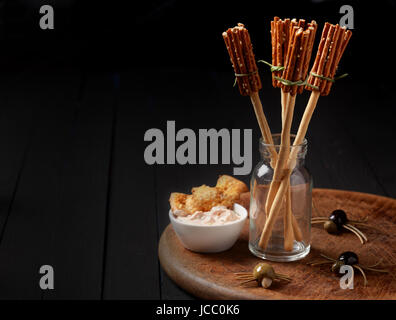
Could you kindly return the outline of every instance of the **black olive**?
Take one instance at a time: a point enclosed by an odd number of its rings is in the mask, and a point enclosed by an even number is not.
[[[346,265],[355,265],[359,263],[358,258],[358,256],[353,252],[348,251],[343,253],[339,256],[338,260],[342,262]]]
[[[345,211],[341,210],[336,210],[332,212],[329,218],[330,221],[334,222],[337,227],[338,230],[340,231],[343,225],[347,223],[348,220],[346,215]]]

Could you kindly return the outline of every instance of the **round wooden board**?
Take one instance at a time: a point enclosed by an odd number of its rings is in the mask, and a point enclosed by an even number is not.
[[[368,222],[380,230],[363,229],[370,241],[362,246],[357,237],[350,232],[339,235],[331,235],[326,233],[321,225],[313,225],[312,230],[311,253],[304,259],[296,262],[284,263],[271,262],[277,272],[289,275],[293,280],[289,283],[274,283],[269,290],[254,286],[240,286],[234,275],[235,272],[250,272],[255,265],[262,260],[252,255],[248,248],[248,221],[236,244],[229,251],[213,254],[203,254],[191,252],[183,247],[179,241],[171,225],[167,226],[162,235],[159,244],[159,259],[164,270],[178,285],[197,297],[205,299],[344,299],[396,299],[396,277],[390,274],[381,274],[367,271],[368,286],[364,288],[362,276],[355,271],[354,289],[340,289],[339,278],[329,271],[329,266],[311,267],[305,263],[317,257],[320,252],[332,257],[336,257],[344,251],[353,251],[357,253],[362,264],[373,264],[382,258],[385,264],[396,264],[396,200],[374,195],[355,192],[325,189],[313,189],[313,216],[328,216],[330,212],[338,208],[344,209],[348,214],[349,219],[362,219],[368,215]]]

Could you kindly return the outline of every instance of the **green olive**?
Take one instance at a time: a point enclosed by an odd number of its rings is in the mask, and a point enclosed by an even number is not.
[[[343,263],[345,262],[337,260],[331,267],[331,271],[335,273],[339,274],[340,267],[345,264]]]
[[[337,226],[333,221],[329,220],[324,223],[324,228],[327,232],[331,234],[335,234],[339,232],[339,230]]]
[[[256,265],[253,271],[253,276],[257,281],[261,283],[263,279],[264,278],[268,278],[272,280],[273,280],[277,277],[276,276],[275,272],[272,266],[266,263],[260,263]]]

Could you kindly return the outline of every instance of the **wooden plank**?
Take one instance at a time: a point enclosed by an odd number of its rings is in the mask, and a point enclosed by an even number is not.
[[[65,140],[65,131],[72,118],[75,109],[69,104],[75,97],[79,84],[79,75],[72,72],[62,72],[58,74],[32,71],[24,84],[17,90],[24,89],[23,99],[17,102],[27,104],[33,111],[33,125],[32,142],[29,149],[21,176],[4,233],[0,249],[0,259],[7,262],[0,265],[0,274],[2,286],[0,297],[10,299],[39,299],[43,296],[38,282],[40,278],[39,269],[41,265],[53,263],[50,251],[50,244],[53,239],[52,229],[54,225],[51,217],[56,216],[59,205],[59,161],[60,151]]]
[[[356,144],[348,126],[353,125],[356,132],[365,131],[366,128],[362,122],[355,118],[355,122],[349,124],[345,120],[348,114],[356,114],[358,109],[354,106],[350,104],[346,94],[342,92],[334,92],[327,97],[321,97],[316,111],[310,126],[308,137],[313,145],[318,149],[318,158],[311,161],[320,161],[313,166],[316,170],[313,174],[315,187],[327,187],[346,190],[351,190],[382,195],[386,195],[385,190],[379,182],[376,175],[367,159],[363,154],[360,146]],[[321,171],[328,172],[329,179],[328,184],[324,184],[315,178]],[[353,96],[360,89],[357,87],[350,87],[348,93]]]
[[[1,265],[1,282],[4,288],[0,292],[1,298],[39,299],[43,296],[38,283],[40,277],[39,266],[49,264],[55,268],[56,289],[46,293],[45,298],[100,298],[101,294],[106,205],[108,165],[110,148],[113,100],[106,101],[109,92],[97,85],[91,92],[95,99],[90,98],[78,106],[75,100],[80,85],[79,74],[62,72],[58,74],[33,74],[28,84],[32,94],[25,102],[34,108],[34,132],[24,168],[0,248],[0,258],[8,263]],[[111,81],[105,88],[111,88]]]
[[[361,119],[364,114],[363,106],[367,97],[358,93],[363,89],[356,85],[350,85],[346,88],[338,87],[327,97],[321,97],[309,128],[307,136],[309,144],[307,158],[307,166],[312,174],[315,187],[331,188],[364,192],[382,195],[388,195],[375,170],[373,165],[365,155],[365,150],[356,141],[352,133],[366,132],[367,126]],[[296,120],[300,119],[305,105],[303,95],[298,102],[303,104],[297,108]],[[345,203],[335,203],[333,207],[342,207]],[[378,134],[374,134],[375,139],[379,139]],[[328,212],[322,212],[321,215],[328,215]],[[309,97],[305,95],[305,102]],[[295,128],[299,122],[295,121]]]
[[[10,213],[11,206],[19,180],[20,175],[24,162],[25,155],[30,139],[30,135],[32,127],[32,117],[33,111],[30,105],[25,103],[26,97],[22,96],[19,90],[25,91],[26,82],[19,72],[15,72],[14,74],[2,73],[0,77],[0,144],[2,152],[0,159],[0,241]]]
[[[351,139],[354,144],[359,151],[361,157],[365,159],[370,165],[370,169],[375,176],[377,181],[381,186],[385,195],[396,198],[396,170],[394,170],[394,164],[396,161],[396,154],[394,146],[394,139],[396,131],[394,124],[394,110],[395,100],[389,85],[390,84],[361,84],[355,87],[352,92],[344,92],[345,104],[353,108],[338,110],[338,117],[343,124]]]
[[[100,299],[102,295],[103,270],[106,235],[106,222],[112,142],[114,111],[116,102],[113,87],[113,81],[111,74],[88,74],[82,97],[68,125],[62,133],[65,138],[62,144],[54,155],[57,168],[57,191],[54,212],[44,212],[46,223],[51,228],[44,230],[52,236],[46,254],[52,263],[56,274],[56,285],[55,290],[45,291],[44,299]]]
[[[145,131],[153,126],[151,109],[144,80],[135,73],[121,74],[121,91],[117,115],[111,176],[111,184],[109,210],[108,234],[103,299],[159,299],[159,266],[157,256],[157,245],[158,235],[155,196],[156,192],[155,185],[154,168],[146,165],[143,160],[145,144],[143,139]]]

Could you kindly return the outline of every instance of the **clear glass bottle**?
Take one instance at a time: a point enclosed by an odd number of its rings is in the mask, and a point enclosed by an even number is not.
[[[261,139],[259,145],[259,149],[261,156],[261,160],[254,169],[251,180],[251,186],[250,211],[249,248],[252,253],[258,257],[273,261],[295,261],[303,258],[310,252],[311,222],[312,198],[312,179],[310,174],[305,167],[305,158],[307,150],[307,143],[306,139],[300,146],[292,146],[295,135],[291,135],[291,145],[290,149],[299,148],[295,151],[297,155],[294,168],[290,176],[290,197],[291,209],[294,221],[292,236],[293,236],[292,248],[285,250],[285,227],[286,203],[287,191],[283,198],[279,213],[276,217],[269,240],[265,249],[259,245],[262,232],[265,224],[268,218],[265,210],[268,192],[274,173],[274,162],[269,151],[272,146],[265,144]],[[273,136],[275,150],[279,153],[280,145],[280,135],[277,134]]]

